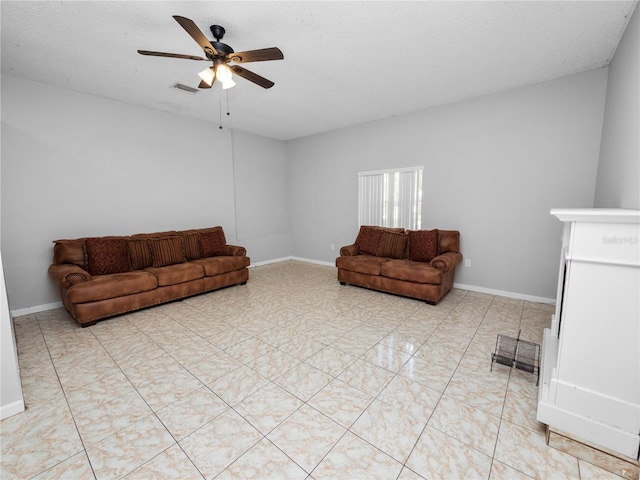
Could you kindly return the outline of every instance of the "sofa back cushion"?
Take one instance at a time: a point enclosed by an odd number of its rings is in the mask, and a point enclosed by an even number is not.
[[[213,227],[215,228],[202,230],[199,235],[200,239],[200,253],[202,258],[204,258],[225,255],[226,251],[226,239],[222,227]]]
[[[102,275],[120,273],[131,271],[131,266],[129,256],[128,241],[127,237],[99,237],[85,239],[84,243],[86,258],[86,268],[90,275]]]
[[[404,259],[408,236],[404,233],[383,231],[380,240],[377,256],[382,257],[387,257],[397,259]]]
[[[355,244],[359,252],[370,255],[378,256],[380,251],[380,244],[383,232],[400,233],[404,232],[404,228],[391,228],[375,226],[371,226],[361,225],[358,235],[356,239]]]
[[[152,266],[153,260],[147,239],[141,239],[133,238],[128,241],[129,252],[132,270],[141,270]]]
[[[439,230],[439,254],[450,252],[459,252],[460,248],[460,232],[458,231]]]
[[[180,232],[183,240],[183,244],[185,256],[188,261],[194,260],[202,258],[200,246],[200,233],[190,233]]]
[[[171,236],[173,237],[157,238],[152,238],[147,241],[151,252],[152,262],[152,267],[157,268],[186,262],[183,246],[183,242],[181,236]]]
[[[74,264],[86,270],[86,256],[84,244],[86,238],[81,238],[79,239],[62,239],[54,241],[54,249],[53,264],[59,265],[62,264]]]
[[[429,230],[407,231],[408,240],[407,257],[409,260],[421,262],[429,262],[439,254],[439,233],[437,229]]]

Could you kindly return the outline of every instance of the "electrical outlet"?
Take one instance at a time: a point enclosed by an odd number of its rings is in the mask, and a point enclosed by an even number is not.
[[[333,244],[332,243],[330,247],[332,251],[335,250],[335,245]]]
[[[465,259],[464,266],[467,267],[471,267],[471,260],[469,259]]]

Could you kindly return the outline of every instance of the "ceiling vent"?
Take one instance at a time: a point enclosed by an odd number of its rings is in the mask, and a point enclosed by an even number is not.
[[[193,95],[199,91],[196,88],[190,87],[186,85],[178,83],[173,84],[169,87],[171,88],[188,93]]]

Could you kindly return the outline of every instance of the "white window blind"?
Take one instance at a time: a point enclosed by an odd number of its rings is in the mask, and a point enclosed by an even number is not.
[[[410,167],[408,168],[359,172],[359,225],[374,225],[388,227],[398,227],[415,230],[421,229],[422,174],[423,167]]]

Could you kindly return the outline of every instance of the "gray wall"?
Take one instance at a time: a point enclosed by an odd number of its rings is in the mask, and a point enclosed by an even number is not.
[[[118,235],[222,225],[229,242],[238,242],[236,224],[259,250],[253,261],[267,260],[284,250],[268,246],[274,234],[271,218],[282,234],[284,213],[272,213],[270,209],[261,210],[261,223],[256,223],[251,203],[240,201],[236,210],[235,198],[255,189],[257,173],[268,171],[269,176],[260,188],[260,201],[267,205],[281,204],[282,183],[270,180],[286,177],[286,163],[282,143],[245,134],[234,165],[232,131],[218,129],[217,125],[31,82],[2,75],[2,110],[1,242],[7,288],[12,309],[17,310],[59,302],[59,293],[46,274],[51,260],[53,239],[85,236]]]
[[[460,268],[455,280],[461,284],[544,298],[555,298],[561,226],[548,212],[553,207],[591,207],[593,203],[606,88],[607,69],[599,69],[565,78],[388,119],[300,139],[289,142],[291,227],[294,256],[332,262],[340,246],[353,243],[357,233],[357,172],[361,170],[424,165],[422,227],[426,228],[457,229],[461,231],[461,249],[465,258],[472,260],[471,268]]]
[[[596,188],[595,207],[640,209],[640,70],[640,14],[637,7],[609,67],[604,127],[602,135],[602,141]]]
[[[237,218],[238,242],[247,248],[253,264],[289,256],[291,251],[288,200],[288,187],[287,164],[284,141],[249,134],[239,131],[233,131],[233,153]]]

